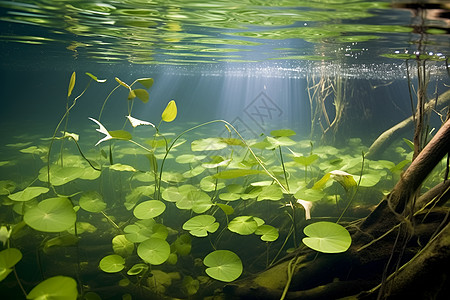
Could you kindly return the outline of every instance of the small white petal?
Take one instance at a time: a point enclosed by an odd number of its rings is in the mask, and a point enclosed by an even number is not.
[[[155,127],[155,125],[149,122],[141,120],[135,118],[130,115],[126,116],[126,117],[130,122],[133,127],[136,127],[142,125],[149,125],[153,127]]]
[[[106,135],[103,139],[99,140],[95,145],[96,146],[102,142],[108,140],[112,139],[113,138],[109,133],[105,127],[98,121],[95,119],[89,117],[89,119],[97,124],[100,128],[95,130],[101,133]]]

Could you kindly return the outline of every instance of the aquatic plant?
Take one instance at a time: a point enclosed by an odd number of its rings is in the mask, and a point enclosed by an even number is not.
[[[288,129],[275,130],[259,139],[245,140],[231,123],[223,120],[214,120],[183,130],[178,134],[163,132],[161,124],[174,122],[180,113],[174,100],[169,101],[156,122],[135,118],[133,111],[135,97],[147,104],[153,80],[149,78],[136,79],[131,85],[117,78],[117,84],[104,100],[98,118],[88,117],[96,126],[91,130],[101,135],[81,134],[93,149],[82,151],[78,134],[65,129],[59,137],[56,131],[50,139],[50,145],[61,139],[69,139],[76,145],[75,154],[63,147],[55,157],[49,147],[36,178],[24,184],[7,181],[0,181],[0,194],[3,198],[2,206],[14,217],[1,223],[0,236],[6,249],[0,252],[1,281],[13,274],[24,295],[38,298],[44,295],[71,298],[80,295],[94,295],[95,289],[89,287],[83,275],[85,266],[99,268],[117,281],[117,286],[131,292],[136,289],[150,295],[169,295],[181,297],[210,293],[221,282],[230,283],[240,278],[244,272],[261,272],[261,257],[266,257],[263,268],[277,265],[280,256],[291,248],[310,249],[322,253],[344,253],[351,245],[352,240],[344,222],[353,205],[370,205],[368,200],[358,199],[357,194],[373,187],[382,190],[392,185],[393,179],[405,165],[412,152],[406,143],[401,145],[408,150],[399,151],[401,162],[369,160],[359,154],[366,149],[357,140],[347,149],[338,149],[331,146],[314,146],[310,140],[295,140],[295,131]],[[23,258],[17,246],[34,232],[38,257],[46,257],[63,249],[74,249],[73,255],[68,257],[72,265],[59,276],[34,280],[36,287],[28,293],[29,287],[22,287],[21,273],[13,271]],[[118,88],[127,88],[127,109],[121,130],[109,130],[118,125],[112,122],[106,126],[104,108]],[[95,258],[84,262],[79,254],[84,240],[106,238],[109,248],[95,252]],[[207,136],[189,141],[193,132],[219,125],[225,136]],[[316,222],[314,208],[323,205],[337,208],[334,214],[319,215],[326,220]],[[290,277],[284,287],[286,291],[300,260],[295,256],[289,263]],[[232,240],[251,240],[245,251]],[[74,107],[75,99],[58,124],[57,130]],[[58,285],[67,285],[67,294],[58,295]],[[69,97],[75,84],[74,75],[69,82]],[[136,89],[134,83],[141,85],[147,89]],[[39,182],[47,183],[48,187],[39,186]],[[99,81],[93,74],[87,75],[94,80]],[[30,155],[26,150],[22,155]]]

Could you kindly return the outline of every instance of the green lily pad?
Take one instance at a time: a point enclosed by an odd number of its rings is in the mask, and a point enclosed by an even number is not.
[[[290,129],[282,129],[278,130],[274,130],[270,132],[271,135],[275,137],[287,136],[291,136],[296,135],[296,132]]]
[[[112,243],[113,252],[121,256],[126,257],[132,254],[134,250],[134,243],[126,239],[125,235],[118,235],[113,238]]]
[[[138,256],[147,262],[153,265],[159,265],[165,262],[169,258],[170,252],[170,246],[165,240],[157,238],[150,238],[138,245],[137,252]]]
[[[215,217],[214,217],[210,215],[199,215],[193,217],[184,223],[182,228],[189,231],[191,235],[199,237],[204,237],[208,235],[208,232],[213,233],[218,229],[219,225],[216,221]]]
[[[76,280],[70,277],[62,276],[54,276],[43,281],[33,288],[27,296],[27,299],[38,300],[46,299],[59,300],[76,300],[78,295],[77,286]]]
[[[282,136],[274,138],[267,135],[266,140],[270,145],[265,148],[270,149],[275,149],[276,147],[283,146],[291,146],[296,144],[296,142],[286,136]]]
[[[67,167],[62,167],[58,165],[52,165],[50,169],[50,181],[52,185],[56,186],[60,186],[79,178],[84,175],[85,169],[81,167],[77,167],[73,166],[72,167],[66,166]],[[43,182],[47,182],[48,178],[47,167],[40,169],[39,180]]]
[[[15,248],[10,248],[0,251],[0,282],[7,277],[9,273],[13,272],[13,266],[17,264],[22,258],[22,254],[21,251]]]
[[[239,216],[230,221],[228,225],[228,229],[233,232],[243,235],[249,235],[255,232],[259,225],[258,224],[257,220],[252,216]]]
[[[313,155],[305,156],[294,156],[293,159],[296,162],[304,166],[308,166],[315,162],[319,157],[317,154],[311,154]]]
[[[352,240],[350,235],[348,231],[342,226],[338,224],[330,222],[316,222],[305,227],[304,232],[307,237],[303,238],[303,243],[310,248],[317,251],[325,253],[339,253],[344,252],[350,247]]]
[[[158,224],[152,219],[146,219],[135,222],[134,224],[129,225],[124,228],[125,235],[128,240],[134,243],[139,243],[144,241],[151,237],[157,238],[164,239],[168,236],[168,231],[167,227],[162,224]]]
[[[242,262],[238,256],[234,252],[227,250],[217,250],[210,253],[204,258],[203,263],[207,266],[206,273],[214,279],[225,282],[230,282],[236,280],[242,273],[243,269]]]
[[[182,287],[185,292],[187,295],[191,296],[195,295],[198,291],[200,287],[200,283],[199,280],[194,279],[190,276],[185,276],[183,279],[182,283]]]
[[[273,185],[266,186],[262,187],[262,189],[260,193],[259,193],[257,197],[257,201],[268,200],[276,201],[282,199],[283,197],[283,193],[281,189],[278,185],[273,184]]]
[[[160,215],[165,211],[166,207],[164,203],[158,200],[150,200],[141,203],[137,205],[134,209],[133,213],[136,218],[141,219],[147,219],[154,218]]]
[[[125,265],[125,261],[121,256],[116,254],[111,254],[113,255],[109,255],[102,258],[99,264],[100,269],[105,272],[108,273],[115,273],[119,272],[124,269]]]
[[[23,190],[15,193],[8,196],[8,198],[14,201],[28,201],[42,194],[48,193],[49,189],[45,187],[28,187]]]
[[[27,210],[24,215],[24,221],[27,225],[36,230],[46,232],[61,232],[66,230],[75,225],[76,218],[76,214],[70,201],[67,198],[57,197],[47,199],[40,202],[35,206]]]
[[[188,234],[182,234],[177,238],[173,244],[172,244],[176,251],[176,253],[182,256],[188,255],[191,251],[192,246],[191,241],[192,239],[190,235]]]
[[[256,235],[261,235],[261,240],[268,242],[271,242],[277,240],[279,236],[279,232],[278,231],[275,227],[268,225],[262,225],[258,227],[255,232]]]
[[[135,168],[131,166],[118,163],[117,163],[110,166],[108,167],[112,170],[119,171],[138,172],[137,171]]]
[[[79,200],[79,204],[81,208],[89,212],[97,213],[102,211],[106,208],[107,204],[103,201],[103,199],[102,195],[95,191],[91,191],[83,193]]]
[[[223,139],[219,138],[205,138],[207,139],[202,139],[196,140],[191,143],[191,147],[192,151],[201,151],[220,150],[226,148],[228,145]]]

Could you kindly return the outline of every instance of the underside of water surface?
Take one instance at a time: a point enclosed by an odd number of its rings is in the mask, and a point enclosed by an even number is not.
[[[449,4],[445,1],[361,1],[357,0],[271,1],[174,1],[142,0],[110,1],[25,0],[0,2],[1,97],[0,123],[0,293],[7,299],[268,299],[447,299],[449,295],[448,265],[449,257],[449,158],[450,139]]]

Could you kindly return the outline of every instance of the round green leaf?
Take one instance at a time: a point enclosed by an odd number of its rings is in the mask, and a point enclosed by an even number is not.
[[[114,273],[119,272],[124,269],[125,260],[120,256],[116,254],[112,254],[114,255],[109,255],[102,258],[99,264],[100,269],[105,272],[108,273]]]
[[[211,277],[217,280],[226,282],[230,282],[238,278],[241,274],[243,270],[242,263],[240,259],[235,253],[228,250],[217,250],[212,252],[205,257],[203,263],[207,266],[206,273]]]
[[[170,246],[165,240],[157,238],[150,238],[138,245],[137,252],[138,256],[142,258],[145,261],[153,265],[159,265],[165,262],[169,258],[170,252]]]
[[[44,300],[42,299],[63,300],[73,300],[77,299],[78,294],[76,281],[73,278],[64,276],[55,276],[45,280],[32,289],[25,299]]]
[[[118,235],[113,238],[112,242],[112,246],[114,253],[115,253],[122,256],[128,256],[132,254],[134,250],[134,243],[133,243],[126,239],[125,235]]]
[[[350,247],[351,243],[351,237],[348,231],[342,226],[338,224],[330,222],[316,222],[305,227],[304,232],[308,237],[303,238],[303,243],[310,248],[317,251],[325,253],[339,253],[344,252]]]
[[[45,187],[28,187],[23,190],[15,193],[8,196],[11,200],[16,201],[28,201],[42,194],[46,193],[50,190],[49,189]]]
[[[248,235],[254,233],[258,227],[259,226],[256,220],[251,216],[241,216],[234,218],[228,225],[228,229],[233,232],[243,235]]]
[[[265,241],[270,242],[277,240],[279,236],[278,230],[274,227],[269,225],[260,225],[255,232],[255,234],[260,235],[261,235],[261,240]]]
[[[89,212],[97,213],[102,211],[106,208],[107,204],[103,201],[102,195],[95,191],[91,191],[83,193],[79,200],[79,204],[81,208]]]
[[[190,252],[192,247],[191,242],[191,236],[188,234],[183,234],[177,238],[173,244],[172,244],[176,251],[176,253],[182,256],[188,255]]]
[[[154,218],[160,215],[165,211],[166,207],[164,203],[158,200],[151,200],[143,202],[136,206],[133,212],[134,216],[139,219],[147,219]]]
[[[42,201],[35,206],[27,210],[24,215],[24,222],[33,229],[46,232],[60,232],[66,230],[75,225],[76,215],[71,202],[66,198],[58,197],[56,198],[50,198]]]
[[[1,281],[7,277],[9,273],[13,271],[12,267],[19,262],[22,258],[22,254],[19,249],[13,248],[9,248],[4,250],[0,251],[0,281]]]
[[[220,224],[214,221],[216,221],[215,217],[214,217],[210,215],[197,215],[199,216],[195,216],[184,223],[182,228],[189,231],[191,235],[199,237],[204,237],[208,235],[208,232],[213,233],[218,229],[219,225]]]
[[[83,176],[85,168],[80,167],[62,167],[58,165],[53,165],[50,169],[50,180],[52,185],[57,186],[63,185],[80,177]],[[43,182],[48,182],[48,177],[47,168],[42,168],[39,175],[39,180]]]

